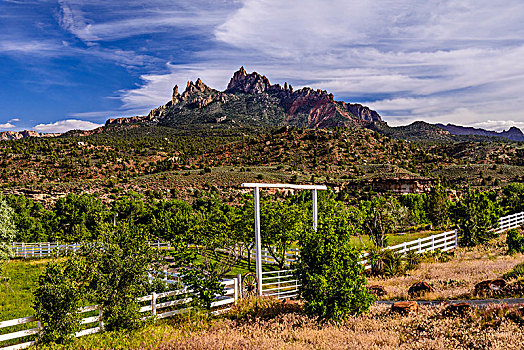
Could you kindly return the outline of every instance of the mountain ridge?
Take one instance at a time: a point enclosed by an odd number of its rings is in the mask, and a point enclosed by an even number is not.
[[[508,139],[514,141],[524,141],[524,133],[518,128],[514,126],[510,127],[507,131],[505,130],[501,132],[493,131],[480,128],[468,127],[451,124],[449,123],[445,125],[440,123],[435,124],[435,126],[447,131],[453,135],[473,135],[493,137],[500,137]]]
[[[247,73],[243,66],[234,73],[225,91],[218,91],[208,86],[199,78],[194,82],[188,81],[184,92],[179,93],[178,85],[174,87],[171,100],[164,105],[154,109],[146,116],[109,119],[105,125],[145,122],[167,126],[190,126],[216,124],[225,124],[231,126],[260,126],[279,127],[284,125],[308,128],[317,128],[363,126],[376,121],[382,121],[380,114],[366,106],[335,100],[333,95],[324,90],[316,90],[306,87],[296,90],[286,82],[283,87],[279,84],[271,84],[267,77],[256,72]]]

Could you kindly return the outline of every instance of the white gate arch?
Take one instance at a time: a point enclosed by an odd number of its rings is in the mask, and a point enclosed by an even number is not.
[[[254,204],[255,226],[256,263],[256,274],[258,282],[258,295],[262,295],[262,274],[261,251],[260,209],[259,194],[259,188],[284,188],[302,190],[312,190],[313,208],[313,229],[317,231],[317,217],[318,213],[317,208],[317,190],[327,190],[326,185],[307,185],[285,184],[250,183],[242,183],[240,187],[249,188],[254,188]]]

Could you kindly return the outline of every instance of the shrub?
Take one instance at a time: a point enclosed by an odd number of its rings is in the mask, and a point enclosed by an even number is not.
[[[214,268],[207,269],[205,265],[201,263],[197,263],[189,268],[182,268],[180,272],[182,276],[182,281],[189,289],[193,290],[194,297],[193,300],[193,305],[199,308],[209,310],[211,309],[211,305],[216,295],[223,295],[225,292],[220,279],[216,273]]]
[[[42,326],[42,331],[40,335],[40,340],[44,342],[51,342],[64,343],[69,341],[74,338],[75,332],[80,329],[79,315],[77,312],[79,308],[83,291],[79,286],[79,282],[78,263],[72,259],[64,264],[60,264],[55,261],[48,263],[44,272],[40,275],[37,288],[34,293],[34,302],[33,307]]]
[[[361,314],[367,311],[375,299],[365,288],[366,280],[363,273],[363,265],[359,263],[360,257],[360,251],[350,245],[350,236],[344,231],[335,230],[334,225],[327,223],[320,223],[317,232],[312,231],[304,237],[301,243],[301,259],[297,269],[297,277],[301,284],[299,293],[305,302],[304,308],[307,314],[318,316],[323,319],[341,320],[347,318],[348,315]]]
[[[511,254],[515,253],[524,252],[524,237],[519,235],[519,233],[517,229],[512,229],[507,232],[506,242],[508,246],[508,253]]]
[[[406,270],[413,270],[417,268],[420,264],[422,259],[422,256],[415,251],[412,250],[407,252],[404,257],[405,261]]]
[[[516,265],[513,269],[502,276],[503,279],[508,280],[515,279],[519,279],[524,276],[524,263],[519,263],[521,264]]]

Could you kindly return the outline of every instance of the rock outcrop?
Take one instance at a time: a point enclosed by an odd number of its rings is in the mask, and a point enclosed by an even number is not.
[[[56,137],[61,135],[61,133],[40,133],[36,131],[24,130],[22,131],[8,131],[0,132],[0,140],[16,140],[24,138],[35,137]]]

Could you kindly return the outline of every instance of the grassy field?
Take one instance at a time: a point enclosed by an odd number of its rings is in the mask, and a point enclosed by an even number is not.
[[[521,349],[524,342],[524,332],[522,326],[512,320],[511,314],[515,311],[507,307],[490,307],[486,309],[476,309],[464,317],[443,317],[443,307],[422,307],[418,313],[407,316],[392,315],[387,306],[373,306],[366,315],[352,317],[340,323],[323,323],[303,314],[301,304],[290,302],[283,303],[273,300],[254,299],[236,306],[226,317],[212,318],[195,315],[150,324],[138,331],[124,332],[110,332],[78,338],[66,346],[51,345],[40,347],[42,349],[130,349],[157,349],[161,350],[182,349],[326,349],[482,349]]]
[[[435,288],[435,292],[424,295],[421,299],[447,299],[468,298],[468,294],[473,291],[475,284],[485,280],[499,278],[518,264],[524,262],[524,254],[506,255],[505,233],[498,238],[487,243],[473,248],[458,248],[453,250],[451,260],[447,262],[423,262],[417,269],[410,271],[404,275],[391,278],[369,278],[367,283],[381,285],[387,290],[388,294],[384,299],[397,300],[408,299],[407,291],[412,284],[419,281],[424,281],[430,284]]]
[[[32,294],[38,283],[38,276],[44,269],[49,259],[35,259],[21,260],[22,259],[9,262],[6,268],[6,275],[9,281],[0,282],[0,320],[6,320],[33,315],[33,311],[31,307],[33,295]]]

